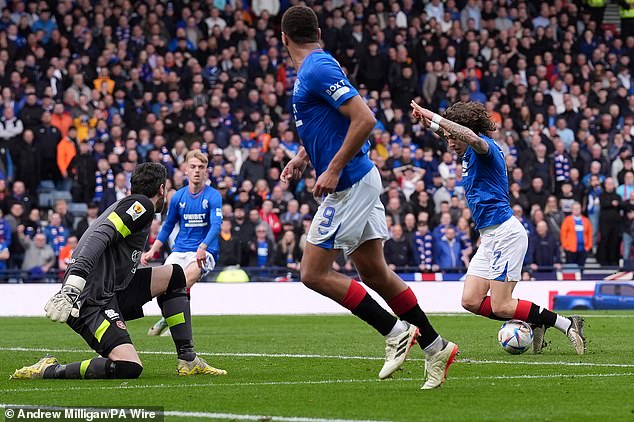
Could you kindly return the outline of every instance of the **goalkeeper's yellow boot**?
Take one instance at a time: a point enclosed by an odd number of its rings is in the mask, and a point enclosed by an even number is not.
[[[54,357],[50,355],[46,355],[46,356],[42,358],[36,363],[30,366],[26,366],[20,369],[16,369],[14,373],[10,377],[10,379],[43,379],[45,370],[49,367],[59,365],[58,360]]]
[[[198,356],[193,360],[189,361],[178,359],[177,375],[181,376],[202,375],[225,375],[228,373],[224,370],[215,368],[206,363],[203,359]]]

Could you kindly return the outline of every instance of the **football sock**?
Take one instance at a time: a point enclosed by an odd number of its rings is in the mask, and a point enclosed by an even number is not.
[[[392,329],[386,336],[387,337],[393,337],[401,334],[408,330],[408,326],[407,323],[401,320],[397,320],[397,321]]]
[[[196,356],[194,349],[191,322],[190,304],[186,292],[185,274],[179,265],[173,265],[173,272],[166,292],[156,299],[162,311],[162,314],[166,321],[176,348],[178,358],[188,361],[192,361]]]
[[[100,357],[72,363],[64,365],[57,365],[48,367],[43,374],[43,378],[64,379],[125,379],[138,378],[142,371],[142,366],[135,362],[125,361],[113,361],[104,357]]]
[[[359,283],[352,279],[347,292],[340,304],[351,311],[355,315],[373,327],[384,336],[388,335],[395,327],[398,321],[394,316],[389,313],[375,301]]]
[[[433,355],[438,352],[444,349],[448,343],[448,342],[439,335],[440,336],[437,336],[435,340],[426,347],[423,350],[426,355]]]
[[[477,310],[477,314],[486,317],[490,319],[504,321],[511,319],[509,318],[504,318],[498,316],[492,312],[491,303],[491,299],[488,295],[482,302],[478,311]]]
[[[567,334],[568,330],[572,324],[572,322],[569,318],[556,314],[557,316],[556,323],[555,321],[554,327],[561,331],[565,334]]]
[[[540,307],[529,301],[522,300],[518,300],[518,303],[513,318],[522,320],[531,324],[540,325],[544,325],[547,327],[553,327],[556,323],[558,315],[547,309],[542,307]]]
[[[438,334],[431,325],[427,317],[418,304],[418,300],[409,286],[407,289],[388,301],[388,304],[400,319],[404,320],[414,325],[419,328],[420,334],[417,340],[419,345],[423,350],[438,338]]]

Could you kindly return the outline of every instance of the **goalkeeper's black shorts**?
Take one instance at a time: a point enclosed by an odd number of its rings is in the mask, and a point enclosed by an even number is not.
[[[152,300],[151,289],[150,289],[152,268],[139,268],[126,289],[116,293],[107,304],[100,306],[85,304],[81,306],[79,318],[70,317],[67,323],[74,331],[81,335],[90,347],[103,357],[107,357],[114,348],[122,344],[132,344],[125,322],[143,317],[142,305]]]

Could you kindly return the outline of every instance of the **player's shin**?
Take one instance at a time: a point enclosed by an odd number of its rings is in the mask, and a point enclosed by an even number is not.
[[[402,319],[414,325],[419,328],[420,332],[419,336],[417,340],[421,348],[428,354],[432,354],[444,348],[447,343],[439,335],[431,325],[426,315],[418,304],[418,300],[409,286],[407,289],[388,301],[390,308]]]
[[[183,360],[190,361],[194,360],[196,356],[194,350],[191,323],[190,303],[187,296],[186,287],[186,279],[182,267],[174,263],[171,277],[166,292],[157,298],[160,308],[170,330],[171,335],[176,347],[178,358]]]
[[[522,320],[531,324],[540,325],[544,325],[547,327],[554,327],[565,333],[566,333],[571,324],[570,319],[559,315],[545,308],[538,306],[531,302],[519,299],[513,318]]]
[[[373,327],[384,336],[388,335],[399,321],[394,316],[390,314],[376,302],[358,282],[352,279],[347,292],[340,304],[351,311],[355,315]]]
[[[64,365],[59,365],[50,366],[44,371],[43,378],[48,379],[125,379],[138,378],[142,371],[142,366],[135,362],[123,361],[113,361],[106,358],[99,357],[78,362],[75,362]]]

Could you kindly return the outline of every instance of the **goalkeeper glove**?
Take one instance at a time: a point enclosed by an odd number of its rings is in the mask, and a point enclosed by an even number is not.
[[[84,278],[74,275],[69,275],[65,283],[59,292],[49,299],[44,308],[47,317],[53,321],[63,323],[67,321],[69,316],[78,317],[81,304],[79,300],[79,297],[83,290],[86,282]]]

